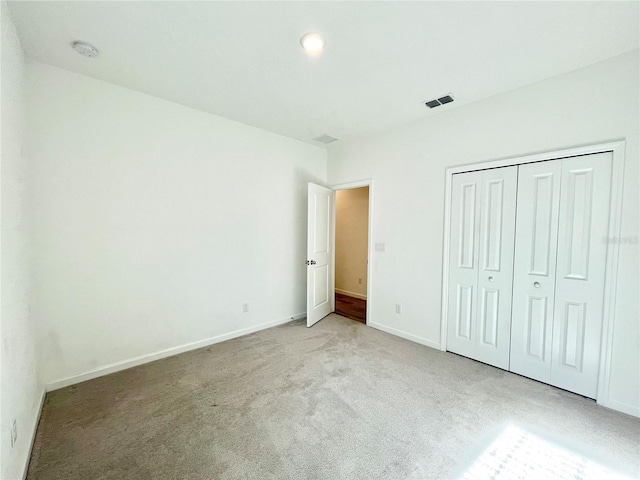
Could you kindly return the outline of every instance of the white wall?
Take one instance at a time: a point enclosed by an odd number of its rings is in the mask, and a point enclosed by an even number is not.
[[[0,477],[4,480],[21,479],[29,456],[31,439],[37,420],[40,402],[43,390],[37,376],[35,353],[34,330],[29,317],[30,291],[29,252],[30,221],[27,213],[28,189],[27,183],[28,169],[27,160],[23,154],[24,130],[24,56],[6,4],[3,0],[0,4],[1,30],[1,68],[0,106],[1,110],[0,223],[0,304],[0,340],[1,361],[0,438],[1,462]],[[17,443],[11,448],[11,426],[15,418],[17,429]]]
[[[368,221],[369,187],[336,190],[335,249],[335,289],[340,292],[360,298],[366,298],[367,290],[368,232]]]
[[[34,311],[42,338],[42,378],[49,383],[185,344],[233,334],[280,321],[305,312],[306,198],[307,182],[326,182],[326,150],[57,68],[29,61],[27,65],[29,96],[28,107],[30,156],[34,165]],[[242,303],[250,303],[250,312],[242,313]]]
[[[373,290],[369,299],[370,323],[435,347],[439,347],[440,331],[444,190],[445,169],[450,166],[474,163],[621,139],[627,141],[621,237],[630,241],[621,245],[609,405],[636,415],[640,415],[640,344],[638,295],[639,287],[639,75],[638,50],[600,63],[478,102],[431,116],[422,122],[384,133],[342,141],[330,149],[328,175],[329,184],[339,184],[371,177],[376,183],[372,224],[374,242],[386,242],[386,253],[374,253],[371,279]],[[394,303],[403,304],[402,315],[394,314]]]

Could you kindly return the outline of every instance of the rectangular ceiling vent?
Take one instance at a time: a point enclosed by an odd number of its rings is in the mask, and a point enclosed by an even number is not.
[[[431,100],[424,102],[426,106],[430,108],[434,108],[439,106],[442,105],[450,103],[454,101],[454,99],[451,94],[449,94],[439,98]]]
[[[338,139],[331,136],[327,134],[324,134],[317,137],[313,138],[313,140],[326,144],[328,144],[338,140]]]

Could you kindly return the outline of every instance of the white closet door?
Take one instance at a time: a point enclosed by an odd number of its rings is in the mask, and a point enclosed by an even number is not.
[[[551,378],[551,384],[592,398],[596,397],[600,354],[606,257],[606,238],[608,229],[612,158],[611,152],[562,159],[562,181],[560,205],[560,226],[558,236],[558,247]]]
[[[553,326],[559,203],[562,165],[561,159],[523,165],[519,166],[514,273],[510,370],[516,373],[547,383],[551,382],[551,343]]]
[[[450,247],[450,281],[449,285],[447,350],[508,370],[509,363],[510,324],[516,189],[517,183],[517,166],[454,175],[452,181],[452,210]]]
[[[476,318],[475,301],[478,273],[478,260],[480,200],[481,181],[482,173],[478,171],[453,175],[452,182],[451,227],[450,238],[449,275],[447,333],[447,350],[473,358],[475,350],[475,328]]]
[[[509,369],[512,288],[513,278],[514,244],[518,167],[514,166],[487,170],[482,171],[481,188],[481,199],[478,276],[476,306],[477,318],[475,359],[505,369]]]

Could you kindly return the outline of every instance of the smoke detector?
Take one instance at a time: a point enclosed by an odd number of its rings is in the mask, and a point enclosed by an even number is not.
[[[451,93],[448,94],[443,96],[436,99],[430,100],[423,103],[430,108],[434,108],[454,101],[454,99]]]
[[[99,51],[92,45],[88,43],[80,41],[76,41],[72,43],[72,48],[77,51],[81,55],[91,58],[97,57],[99,55]]]
[[[338,139],[327,134],[324,134],[317,137],[313,138],[314,141],[317,141],[326,144],[328,144],[338,140]]]

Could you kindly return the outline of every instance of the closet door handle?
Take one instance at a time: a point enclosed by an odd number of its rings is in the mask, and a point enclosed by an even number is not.
[[[489,282],[493,282],[494,280],[495,279],[491,276],[488,277]]]
[[[540,287],[540,283],[536,281],[537,282],[533,282],[535,283],[533,284],[535,288],[539,288]]]

